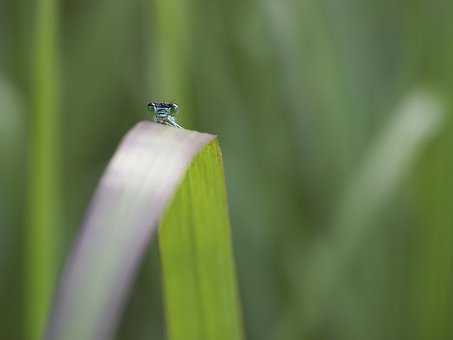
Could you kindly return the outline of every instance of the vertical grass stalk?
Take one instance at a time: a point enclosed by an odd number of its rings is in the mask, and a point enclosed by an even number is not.
[[[152,29],[151,54],[153,57],[153,62],[151,66],[152,71],[149,79],[153,96],[158,96],[153,99],[176,101],[181,107],[185,114],[181,116],[184,127],[189,127],[190,116],[186,113],[190,112],[191,107],[188,93],[189,73],[191,51],[190,40],[190,17],[189,2],[186,0],[151,0]]]
[[[55,278],[56,267],[58,230],[57,229],[57,218],[59,210],[59,171],[58,166],[59,142],[57,133],[59,124],[58,113],[58,72],[57,31],[58,4],[57,0],[37,0],[34,22],[34,34],[32,50],[32,80],[32,107],[33,117],[30,129],[31,136],[29,174],[29,198],[28,227],[25,232],[26,242],[25,271],[26,281],[25,288],[26,338],[32,340],[40,339],[45,321]]]

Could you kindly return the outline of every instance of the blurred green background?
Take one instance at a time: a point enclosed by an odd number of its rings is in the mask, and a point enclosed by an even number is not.
[[[193,0],[98,0],[0,0],[0,339],[32,339],[42,321],[38,315],[47,308],[49,291],[68,251],[98,179],[123,134],[138,121],[148,117],[144,105],[146,99],[177,101],[181,108],[180,122],[186,127],[218,134],[223,148],[237,266],[247,340],[302,339],[325,340],[384,339],[452,339],[453,286],[453,115],[451,95],[453,88],[453,2],[444,0],[340,0]],[[159,276],[159,261],[155,246],[141,271],[119,330],[118,339],[165,339]]]

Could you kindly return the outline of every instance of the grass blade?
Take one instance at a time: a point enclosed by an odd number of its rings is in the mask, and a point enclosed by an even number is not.
[[[409,265],[411,269],[410,284],[410,320],[413,325],[413,339],[448,339],[453,338],[453,329],[451,325],[450,316],[453,310],[453,301],[450,293],[453,276],[453,219],[451,202],[453,161],[450,155],[453,148],[453,116],[451,110],[451,101],[447,107],[448,117],[442,126],[441,132],[429,147],[416,170],[413,183],[414,193],[411,198],[415,207],[417,222],[414,229]]]
[[[185,113],[178,120],[186,127],[190,125],[190,113],[193,106],[189,98],[190,92],[190,63],[191,49],[194,47],[189,43],[191,39],[191,8],[195,5],[183,0],[150,0],[150,9],[151,13],[147,13],[146,19],[147,23],[151,14],[151,30],[152,42],[150,46],[151,55],[156,59],[151,62],[150,68],[149,81],[151,89],[150,91],[155,97],[177,102],[183,108]]]
[[[213,141],[197,156],[163,221],[159,235],[164,281],[168,333],[170,340],[238,340],[242,338],[242,328],[240,322],[239,307],[231,246],[225,187],[220,149],[217,141]]]
[[[347,190],[342,198],[333,222],[335,229],[332,239],[342,241],[345,249],[355,249],[355,245],[364,237],[365,227],[373,218],[378,210],[393,196],[402,180],[410,171],[414,162],[424,146],[438,133],[445,116],[445,109],[442,101],[430,93],[418,91],[405,98],[386,128],[368,153],[366,158],[355,176],[353,176]]]
[[[38,0],[36,4],[34,47],[33,67],[32,71],[33,77],[32,87],[33,97],[33,117],[31,149],[30,170],[28,229],[26,233],[26,280],[25,289],[26,335],[27,339],[36,340],[41,338],[42,332],[57,271],[57,252],[59,232],[57,228],[60,196],[58,169],[59,158],[58,121],[58,64],[57,41],[57,0]]]
[[[186,171],[196,154],[202,150],[203,160],[215,168],[213,164],[220,165],[219,158],[213,158],[217,155],[210,152],[212,145],[204,146],[214,140],[214,136],[181,129],[177,129],[143,121],[127,134],[110,163],[99,185],[89,209],[78,241],[65,270],[48,326],[46,340],[95,339],[111,339],[116,328],[126,295],[141,259],[157,226],[183,178]],[[166,214],[166,221],[176,221],[181,227],[191,214],[197,214],[197,195],[193,199],[193,208],[186,211],[188,215],[176,215],[171,211],[182,211],[180,205],[190,202],[181,202],[179,193],[176,199]],[[213,203],[215,215],[209,215],[209,219],[198,219],[197,228],[207,229],[212,225],[217,225],[216,219],[221,218],[227,222],[226,215],[216,215],[221,212]],[[198,157],[182,186],[182,191],[189,185],[200,162]],[[193,292],[170,276],[165,281],[177,285],[180,291],[189,294]],[[213,194],[224,194],[220,198],[212,197],[213,202],[223,202],[223,213],[226,214],[224,190]],[[213,282],[203,287],[209,294],[213,289]],[[187,318],[198,318],[194,310]],[[198,195],[205,195],[202,191],[194,191]],[[218,311],[228,316],[222,309]],[[167,255],[163,253],[164,263]],[[221,176],[217,181],[224,181]],[[232,257],[223,260],[228,262]],[[224,265],[229,269],[233,267]]]
[[[377,225],[373,223],[388,201],[392,199],[403,181],[410,172],[423,147],[437,134],[445,118],[444,106],[442,101],[429,93],[420,91],[412,94],[403,100],[401,105],[371,147],[366,157],[355,175],[351,177],[351,182],[339,201],[341,202],[333,217],[331,234],[316,245],[312,251],[305,275],[297,280],[306,284],[300,296],[300,305],[306,309],[308,314],[304,317],[307,329],[315,324],[324,321],[323,316],[332,306],[336,306],[340,288],[347,277],[343,275],[354,261],[358,250],[362,243]]]

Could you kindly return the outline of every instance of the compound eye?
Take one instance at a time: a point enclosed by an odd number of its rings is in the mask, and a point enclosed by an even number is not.
[[[147,106],[148,110],[153,112],[156,113],[156,107],[155,103],[151,102],[147,104]]]
[[[170,110],[171,114],[174,114],[178,112],[178,105],[176,104],[171,104],[171,106]]]

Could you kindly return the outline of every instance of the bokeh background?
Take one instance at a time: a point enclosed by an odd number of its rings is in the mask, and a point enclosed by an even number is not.
[[[453,339],[453,280],[453,126],[451,102],[453,87],[453,2],[441,0],[190,0],[59,0],[0,0],[0,339],[32,339],[33,314],[46,307],[48,291],[30,287],[30,277],[39,272],[42,285],[53,281],[62,265],[100,174],[123,134],[138,121],[148,117],[144,105],[146,99],[164,99],[181,104],[180,120],[185,127],[219,134],[224,155],[237,268],[247,340],[305,339],[318,340],[390,339]],[[165,339],[165,331],[161,298],[158,254],[154,248],[143,266],[120,327],[118,339]]]

